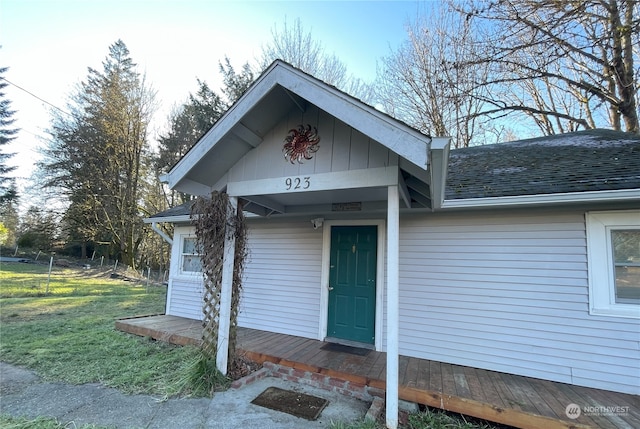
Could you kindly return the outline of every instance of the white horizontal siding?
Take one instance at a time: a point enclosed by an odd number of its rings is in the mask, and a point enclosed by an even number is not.
[[[640,393],[640,338],[638,320],[589,316],[589,307],[585,222],[583,213],[558,213],[540,212],[540,214],[481,214],[411,217],[403,218],[401,223],[400,352],[405,355],[635,394]]]
[[[202,295],[203,285],[202,281],[186,281],[182,279],[174,279],[171,280],[170,288],[171,290],[170,298],[167,303],[167,307],[166,314],[198,320],[202,320]]]
[[[166,308],[165,312],[166,314],[198,320],[202,320],[202,300],[203,284],[201,275],[196,273],[184,274],[180,274],[181,259],[180,248],[182,239],[187,236],[195,236],[195,228],[191,226],[175,226],[174,231],[169,278]]]
[[[260,221],[250,222],[248,247],[250,252],[244,275],[239,325],[245,327],[317,339],[320,314],[320,290],[322,243],[322,229],[314,230],[307,221],[268,224]]]

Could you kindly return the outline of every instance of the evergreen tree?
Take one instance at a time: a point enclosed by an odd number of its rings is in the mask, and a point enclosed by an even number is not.
[[[19,237],[16,243],[22,248],[27,248],[48,251],[52,249],[58,232],[58,224],[53,213],[47,212],[41,208],[32,205],[27,211],[21,219],[19,231]]]
[[[103,63],[103,71],[89,68],[87,80],[81,83],[67,108],[72,114],[68,116],[58,114],[54,119],[51,133],[53,141],[47,151],[47,157],[42,166],[48,177],[47,186],[62,189],[69,199],[69,208],[65,215],[66,224],[84,241],[107,241],[111,242],[112,256],[131,266],[135,266],[137,250],[144,236],[142,220],[139,204],[142,196],[139,192],[147,150],[147,130],[153,105],[154,94],[147,86],[143,77],[139,75],[124,43],[120,40],[109,47],[109,54]]]
[[[4,80],[3,75],[8,70],[7,66],[0,68],[0,202],[13,201],[17,199],[17,192],[15,188],[15,180],[7,175],[15,169],[15,166],[9,166],[5,163],[15,154],[5,152],[7,146],[11,141],[15,139],[18,129],[12,127],[15,120],[13,117],[14,111],[10,109],[11,101],[5,98],[4,88],[8,85]]]
[[[204,134],[218,121],[231,105],[237,101],[254,81],[254,75],[248,64],[243,65],[241,72],[237,72],[231,64],[227,57],[224,62],[219,63],[219,71],[222,75],[224,85],[219,94],[212,90],[205,81],[198,79],[198,90],[190,95],[186,103],[172,112],[169,118],[169,131],[159,138],[159,151],[155,161],[156,170],[160,173],[168,170],[179,161]],[[168,195],[170,207],[187,202],[191,197],[185,194],[176,194],[172,192]]]
[[[19,218],[15,202],[14,200],[7,200],[0,202],[0,216],[3,233],[0,239],[0,246],[4,246],[11,247],[15,246],[17,233],[18,230]]]

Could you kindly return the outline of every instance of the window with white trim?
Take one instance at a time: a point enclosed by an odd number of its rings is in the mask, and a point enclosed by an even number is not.
[[[202,273],[202,265],[200,255],[198,252],[195,237],[186,236],[182,236],[181,251],[181,260],[180,271],[183,273]]]
[[[640,211],[611,211],[609,212],[591,212],[586,215],[589,274],[590,314],[640,318]]]

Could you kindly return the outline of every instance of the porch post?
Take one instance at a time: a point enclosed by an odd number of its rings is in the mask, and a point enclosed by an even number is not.
[[[235,235],[227,222],[225,229],[225,238],[223,258],[223,264],[221,286],[218,339],[217,350],[216,365],[218,369],[223,375],[227,375],[230,324],[232,293],[233,272],[234,268],[235,248]],[[229,196],[229,201],[231,205],[232,209],[228,215],[231,218],[237,209],[237,197]]]
[[[386,383],[386,427],[390,429],[396,429],[398,425],[398,387],[399,381],[398,377],[399,369],[399,280],[399,193],[397,185],[388,186],[387,253],[387,344]]]

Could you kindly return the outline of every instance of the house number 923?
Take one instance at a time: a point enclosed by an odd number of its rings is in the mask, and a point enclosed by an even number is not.
[[[310,177],[297,177],[293,178],[289,177],[285,179],[285,184],[286,190],[308,189],[310,186]]]

